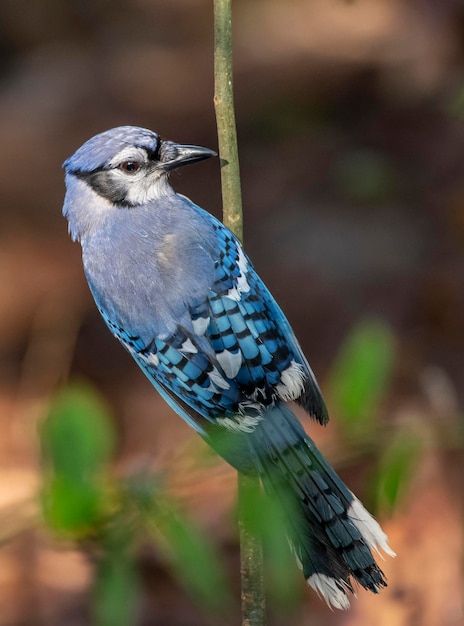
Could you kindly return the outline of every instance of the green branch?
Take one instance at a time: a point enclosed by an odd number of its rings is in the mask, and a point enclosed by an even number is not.
[[[242,241],[243,234],[242,204],[238,153],[233,95],[232,51],[232,27],[231,0],[214,0],[215,47],[214,52],[215,91],[214,98],[218,132],[219,155],[221,162],[221,179],[223,206],[223,222]],[[260,495],[260,482],[257,474],[245,475],[238,473],[238,495],[241,560],[241,590],[242,626],[263,626],[265,622],[265,598],[263,568],[263,555],[261,538],[257,535],[250,503],[256,502]]]
[[[237,139],[233,97],[232,50],[231,0],[214,0],[215,29],[214,69],[215,77],[215,89],[214,100],[218,132],[219,153],[221,162],[221,180],[223,204],[223,222],[242,241],[243,235],[242,204]]]

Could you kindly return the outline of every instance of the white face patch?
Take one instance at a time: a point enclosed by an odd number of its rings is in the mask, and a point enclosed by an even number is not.
[[[130,177],[126,175],[124,180],[127,190],[126,195],[126,199],[130,204],[137,205],[145,204],[151,201],[167,195],[174,193],[168,182],[167,177],[164,173],[152,173],[148,175],[143,170],[138,178],[138,173]]]
[[[230,379],[234,379],[238,373],[240,369],[242,362],[242,354],[239,349],[237,353],[233,353],[227,350],[225,350],[215,355],[220,365],[226,376]]]
[[[231,432],[240,433],[253,433],[259,423],[263,418],[259,416],[242,415],[238,414],[232,418],[217,418],[216,421],[219,425],[225,428]]]
[[[113,157],[109,163],[110,170],[107,172],[114,184],[119,187],[123,187],[125,194],[125,199],[129,204],[136,205],[144,204],[148,202],[174,192],[169,185],[166,174],[162,169],[150,168],[145,167],[148,162],[148,157],[145,149],[134,146],[127,146]],[[126,172],[118,166],[127,161],[137,162],[142,165],[138,170],[131,173]]]
[[[282,400],[289,401],[297,399],[304,392],[304,384],[306,380],[306,375],[304,366],[292,360],[290,366],[283,371],[281,375],[280,381],[276,386],[277,393]]]
[[[336,579],[323,574],[312,574],[307,580],[308,584],[326,601],[330,608],[334,608],[342,610],[346,610],[350,608],[350,602],[345,592],[350,590],[345,581]]]
[[[241,247],[239,250],[238,265],[240,273],[237,279],[236,286],[228,291],[227,295],[231,300],[239,301],[241,297],[241,293],[246,293],[250,291],[250,287],[246,277],[248,270],[248,263],[244,253]]]
[[[351,521],[357,528],[370,548],[383,558],[383,556],[380,551],[381,550],[390,556],[395,557],[395,553],[390,547],[388,543],[388,538],[378,523],[368,512],[359,500],[353,495],[354,499],[349,508],[347,514]]]

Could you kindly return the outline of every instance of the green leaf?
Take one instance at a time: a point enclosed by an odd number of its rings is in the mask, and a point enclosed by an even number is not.
[[[98,562],[95,583],[93,609],[95,626],[127,626],[134,623],[138,584],[135,561],[131,546],[131,541],[129,536],[122,532],[123,528],[118,526],[116,535],[109,534],[105,537],[102,546],[104,550]]]
[[[330,376],[329,385],[330,396],[336,410],[337,416],[346,429],[349,435],[357,436],[376,426],[376,409],[390,382],[395,352],[395,339],[390,329],[385,323],[375,320],[364,320],[353,329],[342,346],[337,357]]]
[[[42,440],[45,459],[49,462],[56,473],[80,480],[86,475],[91,475],[98,471],[111,457],[114,447],[114,433],[109,413],[100,396],[87,385],[76,384],[65,388],[58,393],[50,408],[49,414],[42,426]]]
[[[224,580],[224,575],[210,543],[206,539],[189,521],[177,515],[173,515],[164,529],[165,536],[169,543],[173,559],[173,565],[177,575],[194,596],[203,604],[212,607],[219,607],[227,601],[226,590]]]
[[[394,437],[385,450],[373,479],[373,490],[377,509],[390,513],[397,507],[411,481],[420,458],[423,445],[422,439],[418,435],[403,428]]]
[[[157,540],[161,540],[175,575],[194,599],[209,610],[218,611],[230,605],[230,596],[226,581],[224,570],[212,544],[185,515],[180,513],[166,497],[158,495],[147,512],[148,528]]]
[[[87,531],[100,521],[102,514],[102,494],[99,486],[88,482],[82,482],[70,480],[65,476],[54,476],[47,481],[42,493],[42,504],[44,517],[51,528],[57,532],[74,533],[83,533]]]
[[[106,465],[111,458],[115,439],[109,414],[101,399],[90,387],[83,385],[72,385],[60,391],[52,403],[49,413],[41,427],[41,438],[45,468],[42,498],[44,518],[55,531],[83,533],[97,523],[103,514],[109,498],[105,474]]]

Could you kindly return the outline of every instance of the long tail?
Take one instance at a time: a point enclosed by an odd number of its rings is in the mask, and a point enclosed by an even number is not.
[[[233,464],[244,472],[250,452],[261,476],[266,492],[283,503],[290,543],[307,581],[325,600],[330,607],[346,610],[350,605],[348,593],[353,592],[353,581],[376,594],[386,585],[384,574],[375,562],[372,552],[381,555],[380,550],[390,555],[395,556],[388,544],[387,537],[379,525],[337,475],[307,435],[296,417],[286,405],[282,404],[268,410],[254,432],[243,436],[242,442],[247,442],[248,455],[242,445],[240,458],[234,455],[238,450],[236,446],[217,450]]]

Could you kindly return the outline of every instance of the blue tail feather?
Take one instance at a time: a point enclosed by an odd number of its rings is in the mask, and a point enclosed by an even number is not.
[[[287,405],[280,404],[266,410],[260,423],[251,434],[234,433],[221,441],[209,432],[208,441],[223,456],[240,471],[258,470],[266,492],[282,504],[287,531],[293,551],[301,564],[306,580],[320,592],[331,605],[340,608],[346,608],[349,603],[345,592],[353,591],[353,582],[376,593],[386,585],[384,574],[375,561],[372,552],[381,548],[389,552],[386,537],[378,525],[330,466]]]

